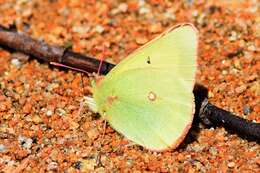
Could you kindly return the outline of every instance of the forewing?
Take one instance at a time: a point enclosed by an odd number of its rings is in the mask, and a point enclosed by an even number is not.
[[[188,24],[176,26],[171,28],[154,39],[138,49],[129,55],[116,66],[108,75],[114,75],[130,69],[147,68],[154,67],[171,68],[173,73],[177,72],[183,76],[189,78],[194,75],[194,71],[196,67],[197,41],[197,30],[193,26]],[[194,70],[189,70],[193,68]]]

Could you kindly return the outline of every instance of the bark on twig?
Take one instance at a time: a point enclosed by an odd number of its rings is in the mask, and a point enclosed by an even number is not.
[[[208,102],[208,99],[204,99],[201,106],[199,116],[203,123],[208,126],[223,126],[227,129],[237,133],[240,135],[244,136],[252,140],[253,139],[259,141],[260,141],[260,123],[255,123],[248,120],[242,118],[232,113],[217,107]]]
[[[53,62],[65,65],[81,71],[90,72],[97,72],[98,66],[99,68],[100,61],[94,58],[77,53],[67,50],[61,46],[49,45],[41,41],[36,40],[22,33],[11,31],[4,27],[0,26],[0,45],[19,51],[32,56],[38,59],[49,63]],[[103,62],[100,71],[101,74],[106,74],[115,66],[112,64],[107,62]]]
[[[100,61],[94,58],[70,51],[60,46],[49,45],[41,41],[35,40],[24,34],[13,31],[1,26],[0,27],[0,46],[4,46],[24,53],[32,56],[40,60],[42,60],[48,63],[56,63],[64,65],[69,67],[73,69],[85,72],[97,72],[99,67]],[[196,108],[198,111],[200,121],[209,126],[222,126],[239,134],[245,135],[247,137],[255,140],[260,141],[260,123],[255,123],[239,117],[229,112],[219,108],[215,106],[208,102],[207,98],[204,98],[207,96],[201,97],[194,93],[196,102]],[[100,74],[106,74],[116,65],[103,61],[100,71]]]

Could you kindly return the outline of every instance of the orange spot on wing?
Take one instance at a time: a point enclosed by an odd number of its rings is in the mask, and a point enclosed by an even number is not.
[[[96,76],[96,87],[100,87],[99,86],[104,78],[103,76]]]
[[[116,96],[108,96],[107,99],[108,104],[111,105],[112,105],[113,102],[119,98]]]

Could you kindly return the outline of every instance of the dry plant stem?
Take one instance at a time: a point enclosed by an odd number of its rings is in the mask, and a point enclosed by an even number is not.
[[[95,72],[99,69],[100,61],[94,58],[70,51],[60,46],[49,45],[41,41],[35,40],[24,34],[13,31],[1,26],[0,27],[0,46],[4,46],[33,56],[38,59],[58,66],[69,67],[72,69],[84,72]],[[235,132],[240,134],[247,135],[245,136],[260,141],[260,123],[254,123],[239,117],[229,112],[219,108],[209,103],[207,99],[205,99],[202,104],[200,110],[199,116],[202,122],[207,125],[222,126]],[[115,65],[107,62],[103,60],[100,70],[100,74],[106,75]]]
[[[50,45],[47,44],[42,41],[35,40],[25,34],[16,32],[8,29],[0,25],[0,46],[4,46],[24,53],[32,56],[40,60],[42,60],[48,63],[52,62],[65,65],[73,68],[76,70],[81,70],[89,72],[96,72],[100,64],[100,61],[94,58],[77,53],[66,49],[60,46]],[[105,74],[109,72],[114,66],[114,65],[107,62],[103,62],[100,71],[101,74]]]
[[[199,116],[203,123],[209,126],[223,126],[227,129],[233,131],[250,139],[257,140],[255,141],[260,141],[260,123],[255,123],[247,120],[235,115],[232,113],[217,107],[208,102],[208,99],[204,99],[202,103],[200,111]]]

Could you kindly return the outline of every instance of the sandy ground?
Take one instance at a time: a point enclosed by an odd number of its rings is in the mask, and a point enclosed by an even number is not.
[[[70,173],[85,172],[206,172],[260,172],[260,145],[253,141],[248,141],[226,131],[222,128],[205,129],[201,124],[198,129],[190,131],[190,140],[186,139],[178,149],[161,152],[152,152],[135,145],[116,132],[109,125],[103,138],[103,120],[86,108],[79,114],[80,102],[84,95],[89,94],[89,78],[84,76],[84,86],[81,82],[81,74],[74,71],[64,71],[47,65],[6,50],[0,49],[0,172],[66,172]],[[259,3],[255,0],[241,1],[198,1],[188,0],[168,2],[161,0],[133,0],[125,1],[105,0],[101,1],[89,0],[46,0],[42,1],[32,0],[0,0],[0,24],[7,26],[15,24],[19,31],[25,32],[36,39],[42,39],[51,44],[66,45],[71,45],[73,50],[79,52],[97,57],[106,56],[108,61],[116,63],[121,60],[128,54],[171,26],[183,22],[192,22],[198,29],[200,34],[198,60],[199,64],[196,81],[208,88],[210,101],[218,106],[230,111],[234,112],[247,119],[260,122],[260,73],[260,20]]]

